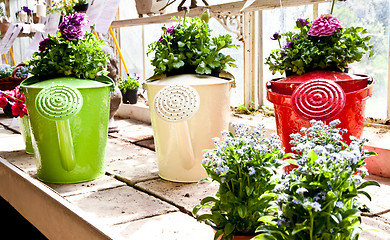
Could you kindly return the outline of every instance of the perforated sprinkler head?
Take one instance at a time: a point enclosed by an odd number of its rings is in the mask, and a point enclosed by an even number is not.
[[[192,117],[197,111],[199,107],[200,103],[200,99],[198,94],[196,90],[189,86],[185,86],[177,85],[175,86],[169,86],[165,87],[158,92],[155,97],[153,102],[154,104],[154,109],[157,116],[164,120],[172,122],[184,121]]]
[[[295,113],[299,116],[303,118],[308,120],[312,119],[319,120],[325,120],[338,114],[342,111],[345,105],[346,101],[346,96],[344,91],[338,84],[333,81],[329,80],[324,80],[320,79],[306,82],[295,89],[292,95],[291,102],[292,108]]]
[[[37,110],[40,115],[50,120],[66,120],[78,113],[82,107],[83,103],[83,99],[80,91],[74,88],[64,85],[56,85],[44,89],[39,92],[36,98],[35,104]]]

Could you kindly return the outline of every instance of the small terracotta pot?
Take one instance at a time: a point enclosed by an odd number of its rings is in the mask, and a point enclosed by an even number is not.
[[[5,23],[0,23],[0,30],[2,35],[4,35],[7,31],[10,26],[10,23],[8,22],[3,22]]]

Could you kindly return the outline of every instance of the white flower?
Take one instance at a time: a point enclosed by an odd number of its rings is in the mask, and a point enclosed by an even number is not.
[[[278,199],[276,200],[280,201],[284,201],[288,200],[289,196],[289,195],[285,193],[281,193],[278,197]]]
[[[311,205],[316,213],[317,212],[318,212],[322,210],[321,207],[321,206],[318,202],[315,202],[311,203]]]
[[[334,127],[342,122],[338,119],[334,119],[336,120],[331,121],[329,124],[330,127]]]
[[[326,151],[325,147],[321,146],[317,146],[314,148],[314,152],[318,155],[321,155],[322,153],[326,153]]]
[[[219,142],[220,140],[220,138],[219,137],[216,137],[212,138],[213,143],[215,144]]]
[[[340,201],[336,202],[335,206],[339,208],[343,208],[344,207],[344,203]]]
[[[253,166],[248,168],[249,174],[250,175],[256,174],[254,173],[256,172],[254,167]]]
[[[302,195],[306,192],[307,192],[309,191],[305,188],[299,188],[299,190],[298,188],[296,192],[301,195]]]

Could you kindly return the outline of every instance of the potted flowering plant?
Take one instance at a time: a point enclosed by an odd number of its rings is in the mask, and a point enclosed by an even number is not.
[[[61,183],[71,183],[92,180],[104,174],[104,158],[107,139],[110,102],[110,89],[113,89],[114,84],[112,80],[105,76],[108,57],[101,48],[105,44],[91,33],[83,30],[88,22],[87,16],[83,13],[75,13],[65,16],[59,27],[59,31],[56,37],[50,35],[39,43],[39,51],[34,53],[28,63],[34,76],[27,79],[20,84],[26,95],[26,103],[31,122],[31,128],[35,140],[33,148],[39,150],[35,155],[38,164],[37,172],[38,178],[46,182]]]
[[[75,11],[74,7],[75,5],[78,1],[76,0],[52,0],[54,1],[50,1],[50,3],[47,7],[47,12],[48,14],[58,12],[62,14],[62,15],[66,15],[73,14]]]
[[[130,75],[125,77],[121,77],[117,87],[121,90],[123,102],[124,103],[136,104],[137,102],[137,94],[139,86],[139,77],[135,73],[133,78]]]
[[[0,65],[0,89],[3,90],[11,90],[13,89],[20,84],[23,80],[27,78],[29,71],[28,67],[24,66],[24,64],[20,64],[18,65],[13,67],[8,65]]]
[[[176,22],[172,27],[162,27],[163,32],[160,38],[149,46],[148,54],[155,52],[151,62],[155,69],[155,75],[146,81],[146,87],[154,132],[156,149],[158,153],[159,169],[159,174],[163,179],[182,182],[196,182],[205,177],[206,173],[201,165],[202,157],[201,150],[212,148],[211,138],[219,135],[222,130],[228,129],[228,119],[230,108],[230,91],[234,79],[232,75],[220,70],[225,70],[227,66],[235,66],[230,55],[223,54],[220,50],[236,47],[232,42],[231,36],[225,35],[211,37],[211,31],[208,24],[209,12],[205,11],[200,18],[196,17],[190,18],[186,17],[188,9],[184,8],[184,18],[173,18]],[[206,117],[210,121],[203,121]],[[172,152],[168,149],[177,149]]]
[[[309,121],[313,119],[324,121],[328,123],[336,119],[341,119],[341,128],[346,128],[349,132],[345,135],[345,140],[349,141],[349,136],[353,135],[360,138],[363,130],[365,102],[373,93],[373,79],[368,75],[344,73],[344,69],[351,63],[360,60],[367,51],[371,57],[373,53],[373,46],[369,43],[370,37],[366,35],[367,31],[361,27],[353,27],[345,28],[337,18],[331,15],[337,0],[333,0],[330,14],[323,14],[312,22],[307,19],[297,19],[296,24],[297,32],[289,32],[282,34],[275,33],[272,38],[278,41],[281,48],[273,51],[266,60],[272,73],[286,73],[286,78],[273,79],[267,83],[267,99],[274,103],[277,128],[286,150],[290,152],[289,135],[304,127],[309,127]],[[283,37],[286,42],[282,48],[281,42]],[[352,121],[351,114],[355,116]]]
[[[7,116],[11,117],[18,118],[19,128],[24,140],[27,153],[33,154],[33,150],[31,138],[31,134],[29,122],[29,119],[27,115],[27,110],[25,102],[25,98],[24,93],[19,92],[19,85],[15,89],[11,90],[0,91],[0,107]]]
[[[210,178],[202,180],[215,182],[219,184],[219,188],[216,196],[209,196],[204,198],[199,205],[195,206],[193,210],[193,214],[199,221],[203,221],[207,224],[211,225],[216,231],[214,239],[234,239],[234,236],[248,236],[249,239],[255,236],[255,231],[259,224],[258,219],[269,214],[274,214],[277,210],[276,206],[272,203],[276,196],[272,191],[276,185],[275,178],[278,167],[282,165],[281,159],[286,157],[280,145],[280,141],[275,133],[271,138],[264,138],[265,131],[261,125],[253,130],[242,124],[233,124],[236,134],[234,135],[225,131],[222,133],[223,137],[222,142],[218,137],[213,139],[216,148],[208,151],[204,154],[203,165]],[[201,208],[208,208],[212,212],[197,215]]]
[[[7,31],[10,25],[10,21],[7,15],[4,2],[1,2],[0,5],[0,34],[5,34]]]
[[[287,75],[296,74],[301,75],[316,70],[327,70],[344,71],[349,64],[360,60],[367,51],[370,57],[374,55],[373,46],[369,43],[370,37],[366,35],[367,30],[361,27],[352,27],[346,28],[342,27],[342,23],[335,17],[331,15],[336,0],[333,0],[331,13],[322,15],[312,22],[307,19],[298,18],[295,28],[298,32],[288,32],[281,34],[276,32],[271,39],[278,41],[280,49],[273,50],[270,55],[266,60],[265,64],[268,64],[270,71],[274,74],[279,71],[282,75],[285,71]],[[281,39],[285,37],[285,43],[282,48]]]
[[[86,12],[88,9],[89,5],[89,1],[87,0],[78,0],[74,5],[73,10],[74,8],[75,12]]]
[[[39,51],[34,53],[29,61],[27,62],[31,69],[31,73],[41,79],[60,75],[73,76],[80,78],[91,79],[95,79],[97,75],[107,75],[106,67],[109,56],[102,51],[101,46],[105,45],[104,41],[96,38],[92,32],[85,32],[83,29],[89,21],[84,13],[75,13],[64,18],[64,21],[60,24],[57,36],[48,35],[48,38],[42,40],[39,45]]]
[[[321,121],[312,120],[310,128],[303,128],[300,133],[291,134],[291,143],[296,153],[290,162],[300,167],[285,175],[279,180],[275,190],[278,195],[277,202],[280,211],[278,215],[262,217],[258,220],[266,224],[257,228],[260,233],[255,239],[340,239],[358,239],[359,235],[362,230],[360,226],[361,222],[360,212],[361,206],[358,201],[358,195],[364,195],[371,200],[370,195],[362,189],[370,185],[380,186],[376,181],[365,181],[361,180],[368,174],[364,161],[365,157],[375,155],[375,153],[363,150],[363,145],[366,141],[351,137],[351,143],[348,145],[341,140],[345,129],[335,128],[341,121],[335,120],[326,125]]]
[[[154,52],[155,54],[151,62],[154,67],[155,74],[159,75],[163,74],[172,75],[184,73],[213,74],[213,72],[225,70],[227,66],[236,67],[234,60],[231,56],[221,53],[222,49],[236,48],[237,46],[232,43],[232,39],[230,35],[220,35],[216,37],[211,37],[211,31],[208,24],[208,20],[202,20],[199,18],[189,18],[185,16],[189,9],[186,9],[184,17],[172,18],[178,23],[168,28],[162,27],[163,33],[159,40],[149,45],[148,54]]]

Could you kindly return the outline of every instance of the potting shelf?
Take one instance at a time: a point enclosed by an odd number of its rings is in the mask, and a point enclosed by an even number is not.
[[[40,181],[36,178],[36,170],[34,157],[25,153],[22,138],[11,126],[11,120],[0,113],[0,195],[6,200],[41,232],[50,239],[165,239],[169,240],[180,239],[213,239],[213,231],[209,226],[198,222],[191,216],[191,209],[205,196],[215,193],[217,186],[209,183],[195,184],[176,183],[165,181],[158,177],[157,160],[153,145],[152,130],[150,125],[134,120],[118,118],[117,122],[121,131],[110,135],[108,142],[106,157],[106,175],[94,181],[74,184],[47,184]],[[360,239],[390,239],[390,213],[374,217],[363,217],[364,227],[379,230],[365,232]],[[372,202],[362,198],[373,212],[378,212],[390,208],[388,197],[390,190],[390,179],[370,176],[381,183],[381,188],[370,187],[368,190],[373,198]]]

